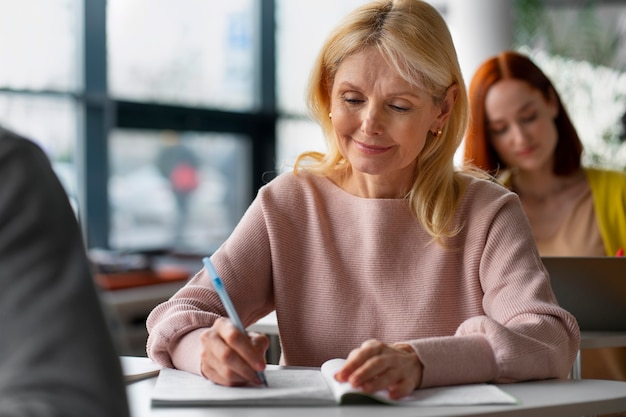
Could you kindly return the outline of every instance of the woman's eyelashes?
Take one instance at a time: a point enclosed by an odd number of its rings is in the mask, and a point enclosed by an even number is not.
[[[510,129],[510,127],[507,123],[502,125],[493,125],[488,128],[489,132],[491,136],[496,137],[505,135]],[[516,123],[519,125],[528,125],[534,123],[538,118],[538,113],[534,112],[527,115],[520,116]]]
[[[395,105],[394,106],[393,104],[389,106],[394,110],[401,113],[409,111],[409,108],[407,107]]]
[[[344,98],[343,101],[349,105],[355,106],[361,104],[365,102],[366,101],[362,99],[350,98]]]
[[[520,123],[524,124],[528,124],[533,122],[537,119],[538,115],[536,112],[531,113],[531,114],[523,116],[520,117]]]
[[[348,105],[353,107],[355,106],[359,106],[366,102],[367,100],[363,98],[344,96],[341,100]],[[403,113],[409,111],[410,107],[403,104],[399,104],[389,103],[391,104],[386,104],[388,108],[396,112]]]

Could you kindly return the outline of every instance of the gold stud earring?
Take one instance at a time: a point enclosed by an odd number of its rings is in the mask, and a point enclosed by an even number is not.
[[[328,116],[330,120],[331,118],[332,120],[332,112],[329,112]]]
[[[434,134],[434,135],[438,140],[441,137],[442,133],[443,133],[441,129],[438,129]]]

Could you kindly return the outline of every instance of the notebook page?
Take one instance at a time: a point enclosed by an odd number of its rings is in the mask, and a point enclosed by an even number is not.
[[[313,369],[298,369],[280,370],[269,366],[264,372],[268,382],[268,387],[260,386],[228,387],[215,384],[203,377],[188,372],[167,368],[162,369],[157,379],[152,396],[153,405],[196,405],[200,404],[213,405],[236,405],[273,404],[277,405],[290,404],[325,405],[336,403],[319,370]]]

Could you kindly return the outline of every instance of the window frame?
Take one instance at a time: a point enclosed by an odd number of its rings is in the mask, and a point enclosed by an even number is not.
[[[85,174],[78,177],[79,201],[84,236],[88,247],[109,248],[110,219],[108,189],[109,166],[108,143],[109,132],[114,128],[154,129],[245,134],[252,143],[251,200],[255,197],[257,190],[276,175],[275,163],[277,114],[275,92],[276,79],[275,56],[275,0],[260,0],[260,46],[257,90],[260,97],[260,109],[250,112],[235,112],[204,108],[120,100],[110,97],[108,89],[106,39],[106,0],[84,0],[83,5],[84,39],[83,48],[83,93],[77,98],[83,115],[82,130],[77,137],[84,139],[78,145],[78,172]]]

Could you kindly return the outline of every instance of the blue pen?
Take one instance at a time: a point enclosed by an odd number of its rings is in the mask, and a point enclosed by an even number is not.
[[[204,257],[202,261],[211,279],[212,284],[218,295],[230,319],[238,329],[245,334],[246,332],[244,327],[227,292],[215,268],[208,257]],[[267,381],[263,372],[257,372],[258,376],[264,385],[268,387]]]

